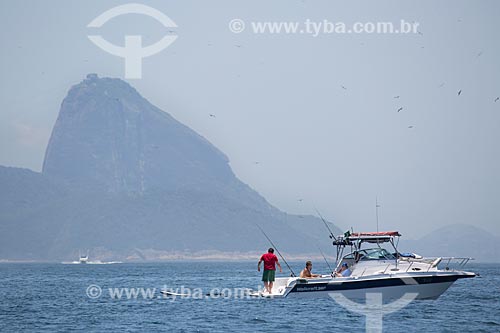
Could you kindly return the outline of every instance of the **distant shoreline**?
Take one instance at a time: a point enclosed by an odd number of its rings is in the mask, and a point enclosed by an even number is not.
[[[233,254],[229,253],[205,254],[181,254],[177,253],[173,254],[164,254],[156,256],[147,257],[142,259],[134,256],[125,257],[112,257],[112,258],[99,256],[91,257],[92,260],[97,260],[105,262],[112,261],[120,261],[123,263],[145,263],[178,262],[189,261],[218,262],[222,261],[235,262],[258,261],[260,257],[264,252],[260,253],[245,253]],[[5,263],[58,263],[67,262],[69,258],[63,258],[59,259],[48,259],[44,260],[22,259],[0,259],[0,264]],[[315,254],[291,255],[284,253],[285,260],[290,261],[306,261],[308,260],[324,262],[324,258]],[[325,258],[330,262],[334,262],[336,258],[328,256]]]
[[[127,264],[144,264],[157,263],[190,262],[257,262],[259,258],[224,258],[220,257],[214,258],[201,258],[195,257],[189,258],[184,258],[159,259],[143,260],[124,260],[114,265]],[[16,260],[0,259],[0,265],[3,264],[65,264],[64,260]],[[294,263],[309,260],[324,263],[324,257],[319,257],[312,256],[308,257],[285,257],[286,260]],[[498,265],[500,262],[476,261],[472,261],[467,264],[467,266],[477,264],[493,264]],[[331,264],[335,263],[335,258],[327,258],[328,262]]]

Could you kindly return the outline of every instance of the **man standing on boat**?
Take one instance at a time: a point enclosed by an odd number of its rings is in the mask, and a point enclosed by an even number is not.
[[[273,284],[275,280],[275,273],[276,269],[275,265],[277,264],[280,270],[280,274],[282,272],[282,268],[280,264],[276,255],[274,255],[274,248],[269,248],[267,253],[262,255],[258,263],[258,270],[260,273],[260,268],[261,262],[264,262],[264,268],[262,280],[264,283],[265,290],[270,294],[272,294],[272,290]]]

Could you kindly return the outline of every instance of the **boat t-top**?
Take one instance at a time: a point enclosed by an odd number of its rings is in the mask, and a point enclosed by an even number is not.
[[[337,251],[336,269],[329,274],[307,279],[296,277],[277,278],[274,283],[271,296],[263,291],[258,291],[254,295],[280,297],[323,297],[333,293],[340,293],[347,298],[365,298],[367,293],[382,293],[384,299],[390,299],[399,298],[409,293],[416,295],[415,299],[436,299],[443,293],[458,279],[475,277],[474,273],[459,270],[472,258],[443,257],[431,258],[425,258],[412,253],[401,253],[397,250],[400,234],[397,230],[387,232],[347,232],[343,235],[332,238]],[[336,273],[346,264],[350,272],[346,277]]]

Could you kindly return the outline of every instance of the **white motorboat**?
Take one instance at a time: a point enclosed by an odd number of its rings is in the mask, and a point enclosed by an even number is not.
[[[86,255],[79,254],[79,260],[77,261],[66,262],[62,262],[62,264],[76,264],[93,265],[112,264],[123,263],[120,261],[103,262],[99,260],[94,261],[90,261],[89,258],[89,253],[88,250]]]
[[[273,286],[271,295],[262,291],[254,292],[253,296],[292,297],[315,297],[328,296],[333,293],[340,293],[346,297],[356,299],[365,298],[368,293],[381,293],[384,300],[389,299],[400,298],[407,294],[412,294],[414,299],[436,299],[443,293],[458,279],[475,277],[474,273],[459,270],[472,258],[424,258],[414,254],[402,254],[398,252],[397,245],[400,235],[397,231],[390,232],[348,233],[338,237],[332,237],[337,248],[337,265],[334,272],[314,278],[301,278],[297,277],[277,278]],[[338,276],[337,272],[343,264],[347,264],[351,272],[349,276]],[[392,245],[392,251],[388,251],[381,245]],[[349,253],[343,257],[344,249],[350,248]],[[366,244],[373,245],[365,249],[361,247]],[[444,265],[444,270],[438,267]],[[452,268],[454,262],[456,267]]]
[[[88,258],[89,260],[88,252],[87,255],[80,255],[79,260],[80,261],[77,263],[83,264],[87,264],[88,262]]]

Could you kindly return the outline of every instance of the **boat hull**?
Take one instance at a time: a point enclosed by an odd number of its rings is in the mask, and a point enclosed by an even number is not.
[[[341,294],[350,299],[365,299],[367,293],[381,293],[384,300],[398,299],[407,296],[413,298],[413,294],[417,296],[413,299],[436,299],[450,287],[454,282],[444,282],[442,283],[436,283],[424,285],[408,285],[384,287],[365,289],[335,290],[312,292],[290,292],[287,297],[309,298],[328,297],[332,297],[333,294]]]
[[[401,298],[405,296],[417,299],[436,299],[450,287],[457,279],[464,278],[474,277],[476,274],[465,272],[453,272],[441,274],[416,274],[401,276],[375,276],[363,278],[324,278],[304,280],[299,279],[287,284],[277,288],[276,296],[289,297],[313,298],[322,297],[331,297],[333,293],[339,293],[348,298],[353,299],[365,299],[367,293],[381,293],[384,300],[397,299]]]

